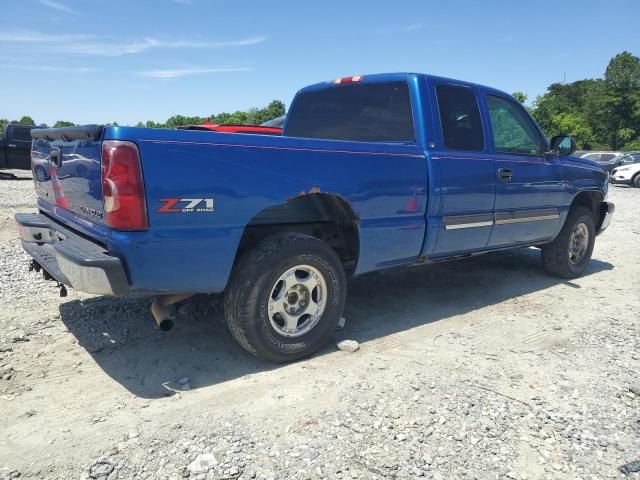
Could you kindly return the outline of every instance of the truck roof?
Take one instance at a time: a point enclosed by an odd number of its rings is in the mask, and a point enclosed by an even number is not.
[[[412,72],[394,72],[390,73],[364,74],[362,79],[357,83],[375,83],[399,81],[407,81],[409,77],[413,76],[462,85],[479,87],[493,92],[502,94],[510,97],[511,95],[503,91],[487,86],[472,82],[445,77],[428,74]],[[307,86],[299,90],[298,94],[304,92],[324,89],[333,86],[336,79],[325,81]],[[351,78],[349,77],[341,77],[344,78]]]

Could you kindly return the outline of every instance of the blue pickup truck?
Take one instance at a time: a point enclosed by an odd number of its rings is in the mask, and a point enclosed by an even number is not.
[[[17,214],[23,248],[33,257],[32,266],[63,285],[98,295],[155,295],[152,311],[161,329],[171,328],[170,306],[196,293],[224,292],[225,318],[235,339],[244,349],[269,361],[290,361],[312,354],[330,339],[344,309],[347,277],[392,267],[437,262],[514,247],[539,246],[545,270],[564,279],[579,276],[589,264],[596,235],[608,227],[615,206],[607,201],[608,175],[594,162],[574,157],[575,141],[564,134],[548,140],[520,103],[504,92],[467,82],[414,73],[350,76],[300,89],[292,103],[281,136],[248,135],[96,125],[33,131],[32,163],[47,170],[35,179],[39,214]]]

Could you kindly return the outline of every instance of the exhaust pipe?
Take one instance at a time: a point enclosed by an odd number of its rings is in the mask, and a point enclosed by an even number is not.
[[[195,294],[172,294],[170,295],[164,295],[155,297],[151,305],[151,311],[157,324],[161,331],[168,331],[172,329],[174,323],[172,319],[173,315],[173,308],[171,308],[174,304],[193,296]]]

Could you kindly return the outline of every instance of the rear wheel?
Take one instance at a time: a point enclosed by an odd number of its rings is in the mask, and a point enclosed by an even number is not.
[[[640,188],[640,174],[636,174],[632,181],[633,186],[637,188]]]
[[[273,235],[244,255],[235,268],[225,293],[225,315],[230,331],[237,342],[250,353],[272,362],[284,362],[296,360],[312,354],[329,341],[341,317],[346,297],[346,278],[340,259],[328,245],[313,237],[296,233]]]
[[[576,206],[571,208],[561,231],[554,241],[542,247],[542,259],[545,270],[551,274],[563,278],[574,278],[580,276],[586,268],[591,258],[595,240],[595,227],[593,217],[590,210],[582,206]]]

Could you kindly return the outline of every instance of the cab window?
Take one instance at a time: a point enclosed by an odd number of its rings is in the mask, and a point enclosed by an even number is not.
[[[484,137],[478,104],[474,91],[470,87],[455,85],[437,85],[436,92],[444,146],[448,149],[466,151],[484,151]]]
[[[304,92],[298,95],[291,110],[286,126],[285,136],[368,142],[415,142],[415,137],[410,96],[408,86],[405,82],[389,82],[385,83],[359,83],[348,85],[335,86],[318,90]]]
[[[27,127],[13,127],[10,135],[14,141],[31,142],[32,139],[30,133],[31,129]]]
[[[541,155],[541,137],[537,129],[531,120],[521,107],[514,102],[504,98],[488,94],[487,99],[491,121],[495,151],[499,153],[522,155]]]

